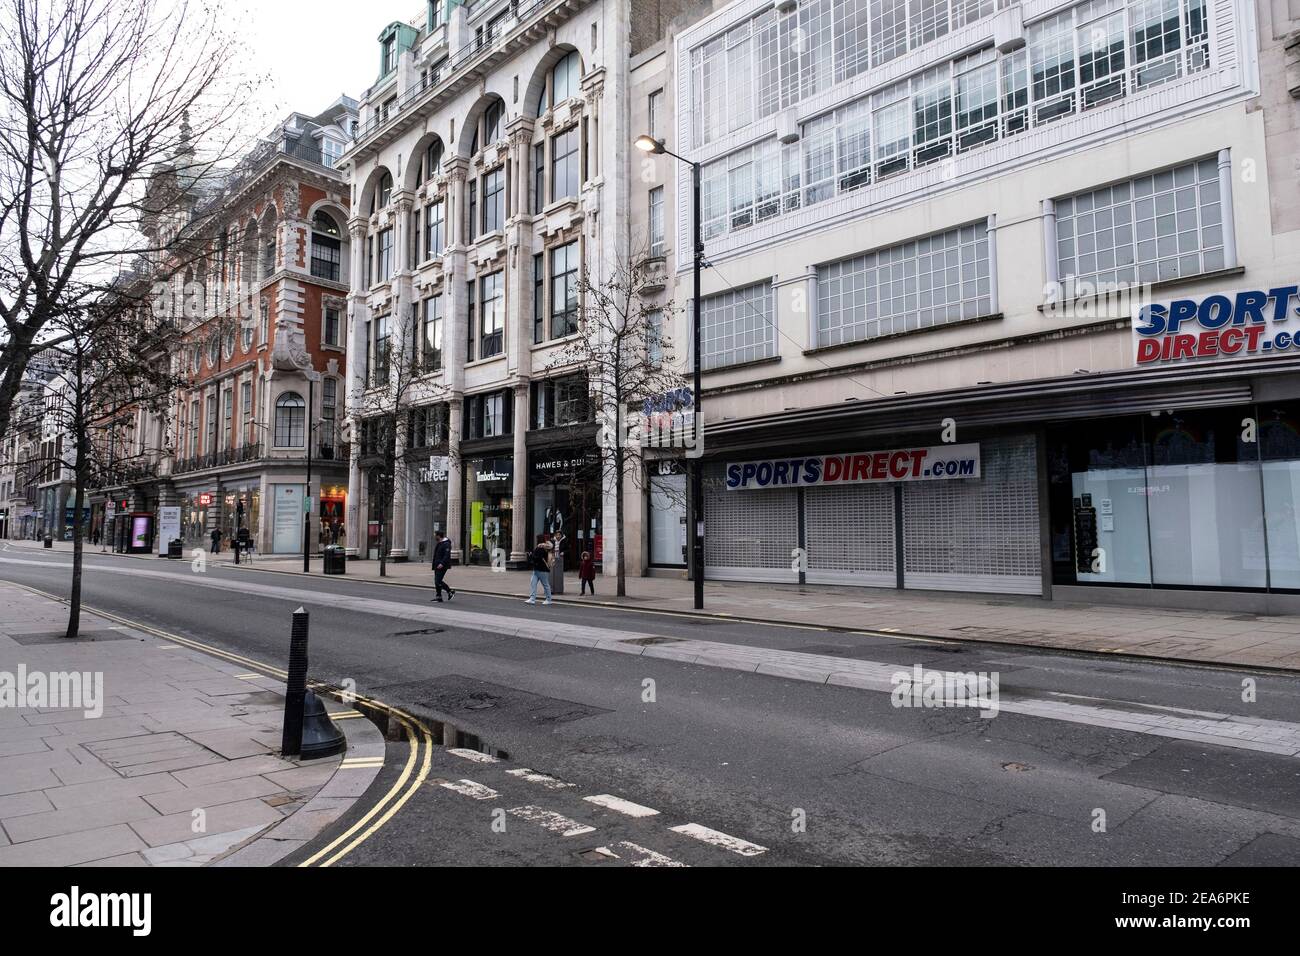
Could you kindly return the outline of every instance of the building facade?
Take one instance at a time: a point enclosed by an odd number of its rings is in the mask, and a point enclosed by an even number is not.
[[[387,25],[379,35],[379,77],[361,99],[358,129],[344,160],[352,179],[349,414],[353,440],[348,492],[350,555],[428,561],[436,529],[448,532],[456,560],[471,563],[520,564],[538,534],[562,531],[571,563],[583,549],[603,558],[603,530],[611,511],[602,484],[590,390],[582,368],[561,367],[554,356],[576,333],[580,276],[608,268],[626,242],[627,119],[625,105],[628,6],[612,0],[476,0],[466,3],[430,3],[421,18]]]
[[[1010,593],[1099,601],[1295,609],[1300,593],[1300,367],[1290,343],[1300,281],[1300,204],[1297,200],[1296,10],[1273,0],[813,0],[737,2],[670,9],[658,26],[632,35],[629,111],[634,133],[650,132],[702,167],[704,451],[708,578]],[[629,195],[629,234],[647,235],[669,262],[669,296],[683,302],[692,278],[690,167],[656,155]],[[656,466],[628,523],[645,573],[683,574],[686,539],[679,464]],[[676,309],[668,334],[687,343],[689,315]]]
[[[167,287],[163,308],[180,329],[178,353],[169,358],[186,383],[163,414],[141,407],[107,426],[112,482],[96,495],[92,527],[105,526],[114,548],[163,551],[176,537],[191,546],[208,546],[215,531],[225,548],[234,537],[244,537],[262,553],[303,553],[305,510],[311,513],[309,549],[341,541],[345,533],[346,457],[342,444],[343,390],[347,372],[345,327],[348,199],[344,176],[334,167],[355,120],[355,103],[344,97],[316,116],[292,113],[269,138],[210,189],[194,187],[192,201],[171,221],[149,221],[146,231],[163,246],[185,250],[185,262],[158,262],[138,280]],[[176,189],[175,170],[159,169],[153,188]]]

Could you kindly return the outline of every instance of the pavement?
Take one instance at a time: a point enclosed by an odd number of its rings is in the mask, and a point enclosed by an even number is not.
[[[1300,864],[1300,679],[1292,674],[887,633],[697,616],[643,607],[582,606],[575,600],[530,607],[511,594],[461,592],[451,604],[434,604],[423,587],[386,587],[357,577],[252,572],[222,564],[91,555],[86,561],[86,604],[141,626],[225,649],[245,660],[282,661],[291,612],[301,604],[311,613],[311,677],[334,685],[346,683],[419,724],[418,739],[394,742],[368,796],[391,793],[390,807],[366,823],[361,800],[326,836],[352,826],[364,840],[337,865],[565,865],[590,866],[907,864],[1218,865]],[[918,666],[941,677],[972,672],[1001,682],[996,712],[900,703],[883,679]],[[66,595],[69,555],[0,547],[0,578]],[[305,862],[321,853],[319,840],[282,861]]]
[[[307,761],[280,756],[284,684],[242,664],[95,613],[83,611],[77,640],[66,640],[67,605],[17,585],[0,583],[0,866],[133,866],[268,865],[305,847],[348,810],[377,774],[385,745],[378,731],[354,709],[328,701],[348,739],[347,763],[342,755]],[[67,691],[61,697],[34,698],[38,680]],[[59,682],[54,675],[80,675]],[[31,691],[20,700],[18,687]]]
[[[1230,611],[1128,607],[1041,600],[1031,597],[812,585],[779,585],[705,581],[705,616],[846,630],[867,630],[904,635],[1250,667],[1300,671],[1300,615],[1256,615]],[[691,582],[678,577],[638,577],[626,579],[627,597],[615,597],[613,577],[599,577],[597,598],[581,596],[576,574],[568,574],[561,602],[695,614]],[[529,574],[462,565],[448,575],[448,583],[466,593],[525,596],[531,579]],[[381,580],[378,561],[350,561],[347,566],[347,579],[432,587],[432,573],[424,562],[389,562]],[[302,559],[257,557],[247,568],[302,574]],[[221,565],[234,565],[231,553],[206,558]],[[41,548],[39,542],[10,542],[15,547]],[[313,557],[313,574],[321,574],[321,559]],[[58,549],[71,550],[69,543],[56,543]]]

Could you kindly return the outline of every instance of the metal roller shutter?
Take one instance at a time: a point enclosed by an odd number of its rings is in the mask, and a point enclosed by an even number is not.
[[[893,486],[885,483],[807,488],[805,495],[805,531],[808,560],[807,580],[811,583],[847,584],[892,587],[896,585],[894,499]]]
[[[798,499],[796,490],[763,490],[727,491],[724,484],[722,464],[714,464],[705,468],[705,518],[706,524],[705,557],[706,579],[759,581],[798,583],[797,571],[793,571],[791,553],[798,545]]]
[[[904,582],[908,589],[962,590],[1034,594],[1042,592],[1036,448],[1034,436],[1015,436],[981,441],[981,478],[905,483],[903,492]]]

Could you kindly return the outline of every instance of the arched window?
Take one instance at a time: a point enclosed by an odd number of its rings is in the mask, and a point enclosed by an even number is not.
[[[393,190],[393,180],[391,174],[385,170],[377,185],[372,200],[370,212],[372,215],[390,204]]]
[[[318,211],[312,219],[311,276],[339,282],[341,271],[341,233],[338,225],[331,217],[322,211]]]
[[[580,78],[580,59],[577,51],[572,51],[556,64],[551,73],[551,107],[569,98],[578,94]]]
[[[501,99],[495,98],[487,106],[476,127],[474,136],[471,143],[471,155],[477,153],[480,149],[498,142],[504,136],[505,118],[505,105]]]
[[[260,273],[260,281],[266,281],[276,272],[277,248],[277,231],[275,219],[272,214],[263,225],[261,232],[262,236],[262,249]]]
[[[276,402],[274,429],[274,443],[276,447],[289,448],[303,447],[305,431],[305,403],[299,394],[292,392],[282,393]]]
[[[441,141],[435,139],[425,150],[417,180],[417,186],[430,179],[440,171],[442,163],[444,146]]]

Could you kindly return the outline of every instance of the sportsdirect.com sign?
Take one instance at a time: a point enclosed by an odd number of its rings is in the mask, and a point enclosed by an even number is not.
[[[882,482],[893,482],[980,477],[980,445],[973,443],[848,454],[761,460],[727,464],[726,490],[746,490]]]
[[[1133,326],[1136,364],[1140,365],[1156,363],[1288,352],[1300,353],[1300,327],[1288,329],[1285,322],[1300,315],[1296,300],[1300,287],[1292,285],[1262,290],[1250,290],[1212,295],[1199,299],[1177,299],[1169,302],[1144,305],[1135,316]]]

